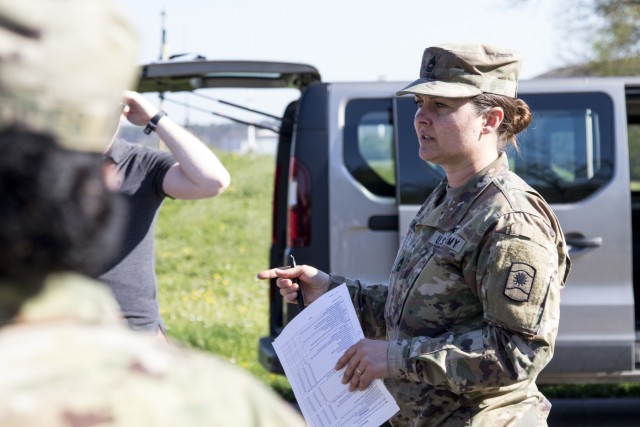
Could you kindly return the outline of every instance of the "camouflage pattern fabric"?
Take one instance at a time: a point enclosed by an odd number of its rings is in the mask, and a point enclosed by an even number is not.
[[[27,302],[15,321],[0,328],[0,425],[4,427],[117,427],[233,426],[260,427],[305,426],[302,417],[288,404],[262,383],[241,369],[213,356],[164,343],[157,339],[129,330],[117,311],[117,304],[106,287],[82,277],[67,274],[52,277],[42,293]]]
[[[517,83],[521,65],[521,55],[515,51],[499,47],[480,44],[446,44],[441,46],[428,47],[423,53],[420,70],[419,78],[395,94],[398,95],[417,94],[433,96],[460,98],[471,97],[484,93],[490,93],[515,98],[517,94]]]
[[[136,66],[137,40],[134,30],[114,0],[30,0],[26,1],[0,0],[0,130],[12,126],[18,126],[31,131],[50,134],[64,147],[75,150],[103,152],[114,133],[120,116],[123,90],[132,88],[138,75]]]
[[[401,409],[391,421],[394,426],[545,426],[550,404],[534,385],[538,374],[552,357],[559,323],[560,295],[570,268],[567,248],[557,219],[542,197],[508,169],[506,155],[502,154],[499,159],[478,174],[462,188],[448,190],[446,179],[434,190],[410,225],[394,263],[389,286],[368,286],[358,281],[346,280],[365,332],[379,337],[385,333],[390,345],[388,353],[390,376],[385,382]],[[341,282],[344,278],[332,275],[332,285]]]

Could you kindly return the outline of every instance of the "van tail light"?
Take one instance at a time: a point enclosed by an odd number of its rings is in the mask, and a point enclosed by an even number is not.
[[[279,164],[276,164],[274,176],[274,186],[273,184],[274,191],[272,197],[272,244],[276,244],[279,242],[278,235],[278,228],[277,224],[278,220],[278,210],[280,198],[280,187],[278,184],[280,180],[281,169]]]
[[[300,248],[309,246],[311,239],[311,181],[309,171],[296,157],[291,159],[290,170],[290,179],[288,189],[288,227],[287,246],[290,248]]]

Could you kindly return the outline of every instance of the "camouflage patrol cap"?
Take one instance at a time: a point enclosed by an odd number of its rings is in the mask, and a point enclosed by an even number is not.
[[[112,0],[0,0],[0,129],[16,126],[39,133],[48,133],[67,149],[102,152],[114,133],[119,119],[119,103],[125,90],[134,83],[137,43],[133,29]]]
[[[396,95],[416,94],[457,98],[473,97],[482,93],[490,93],[515,98],[517,94],[517,86],[518,76],[521,64],[521,57],[517,52],[493,46],[478,44],[447,44],[439,46],[429,47],[424,51],[420,71],[420,78],[396,93]]]

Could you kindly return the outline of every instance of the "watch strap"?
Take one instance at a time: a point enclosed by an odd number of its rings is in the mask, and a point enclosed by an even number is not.
[[[163,110],[159,110],[158,113],[151,118],[146,126],[143,130],[144,134],[148,135],[153,131],[155,131],[158,123],[162,117],[167,116],[167,113]]]

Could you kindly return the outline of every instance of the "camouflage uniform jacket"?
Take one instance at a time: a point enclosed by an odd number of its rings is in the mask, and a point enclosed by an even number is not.
[[[460,188],[448,189],[446,179],[430,195],[410,225],[394,263],[389,285],[367,286],[358,281],[346,280],[367,338],[389,339],[388,362],[390,377],[384,381],[402,409],[390,420],[394,426],[463,426],[544,425],[550,407],[535,385],[536,377],[552,356],[559,323],[560,297],[570,266],[563,235],[555,215],[539,194],[509,170],[504,154]],[[332,286],[343,282],[342,277],[332,275]]]
[[[305,426],[302,417],[270,389],[242,369],[213,356],[167,344],[154,337],[129,330],[120,316],[117,303],[107,288],[80,276],[66,274],[52,278],[42,292],[22,305],[19,315],[10,322],[0,323],[0,425],[4,427],[94,427],[219,426]],[[0,316],[8,311],[5,303],[0,300]],[[1,285],[0,292],[10,288],[5,284]]]

